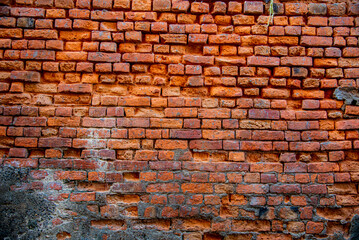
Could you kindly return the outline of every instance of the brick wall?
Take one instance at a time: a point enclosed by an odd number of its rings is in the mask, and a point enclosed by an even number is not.
[[[359,44],[359,4],[354,1],[315,3],[304,1],[278,1],[274,4],[275,16],[268,28],[269,5],[259,1],[216,1],[152,0],[2,0],[0,23],[0,120],[1,186],[6,194],[0,200],[3,204],[0,236],[27,239],[158,239],[231,240],[348,239],[358,239],[358,224],[351,219],[358,213],[359,151]],[[28,211],[22,211],[30,202],[36,204]]]

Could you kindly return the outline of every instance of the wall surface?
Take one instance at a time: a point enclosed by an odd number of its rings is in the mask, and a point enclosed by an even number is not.
[[[355,1],[275,1],[273,22],[269,18],[270,3],[256,1],[114,0],[1,0],[0,13],[0,188],[0,239],[130,239],[257,240],[323,239],[329,240],[359,239],[359,92],[359,3]]]

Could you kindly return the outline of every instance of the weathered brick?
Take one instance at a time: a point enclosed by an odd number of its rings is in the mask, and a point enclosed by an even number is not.
[[[29,59],[34,60],[55,60],[55,53],[54,51],[46,50],[22,50],[20,54],[20,58],[22,59],[29,60]]]
[[[12,17],[13,16],[22,17],[45,17],[45,9],[37,8],[28,8],[14,7],[10,9]]]
[[[123,61],[129,62],[132,63],[153,63],[154,61],[154,56],[153,54],[141,53],[127,53],[123,54]]]
[[[16,81],[33,82],[40,82],[40,77],[41,77],[39,72],[27,71],[12,71],[10,77],[10,79]]]
[[[247,58],[247,62],[249,66],[265,66],[270,67],[275,66],[279,66],[280,62],[280,59],[276,57],[268,57],[256,56],[252,56]]]
[[[311,66],[313,65],[312,58],[310,57],[282,57],[281,60],[281,65],[292,66]]]
[[[120,62],[121,60],[121,54],[117,53],[111,53],[93,52],[95,53],[90,52],[88,55],[88,59],[89,61],[100,62]]]
[[[330,17],[329,20],[329,26],[354,26],[354,18],[352,17]]]
[[[68,138],[40,138],[38,143],[39,147],[56,148],[67,147],[71,147],[72,145],[72,140]]]
[[[214,57],[212,56],[206,56],[188,55],[184,55],[184,58],[185,62],[193,64],[197,64],[212,65],[214,64]]]
[[[290,150],[295,151],[319,151],[320,147],[320,144],[317,142],[292,142],[289,144]]]
[[[169,44],[187,44],[187,35],[183,34],[161,34],[160,37],[164,42],[164,43]]]
[[[263,109],[264,110],[256,109],[250,109],[249,112],[249,118],[260,119],[279,119],[279,111],[275,110]]]
[[[357,129],[359,128],[359,121],[355,119],[351,119],[353,120],[343,120],[336,122],[336,129],[340,130],[344,130]]]
[[[309,14],[316,15],[326,15],[327,11],[327,5],[325,4],[311,3],[309,4],[308,5],[308,10]]]
[[[219,34],[217,35],[210,35],[208,39],[209,44],[240,44],[240,36],[236,34]]]
[[[59,84],[58,89],[59,92],[72,93],[91,93],[92,91],[92,85],[88,84]]]

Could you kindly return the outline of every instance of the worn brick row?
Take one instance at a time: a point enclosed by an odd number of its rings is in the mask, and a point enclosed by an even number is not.
[[[336,34],[332,37],[332,30],[327,28],[318,29],[318,34],[315,28],[310,28],[311,33],[307,34],[304,32],[301,37],[286,35],[288,36],[267,36],[272,34],[264,31],[258,35],[254,35],[250,33],[220,33],[214,32],[215,35],[209,35],[204,33],[186,34],[148,34],[142,35],[141,31],[126,31],[126,33],[114,33],[103,31],[82,32],[76,31],[60,31],[60,39],[46,40],[50,36],[48,32],[44,30],[34,30],[38,33],[42,32],[46,37],[26,35],[31,32],[25,32],[25,36],[19,35],[20,40],[10,39],[13,35],[9,29],[0,29],[1,45],[4,49],[13,48],[14,58],[16,57],[15,53],[20,54],[20,50],[24,49],[38,49],[38,51],[30,50],[27,51],[23,50],[21,57],[26,60],[26,53],[46,53],[51,54],[55,51],[64,50],[71,50],[84,51],[83,53],[73,52],[71,57],[87,56],[86,52],[94,52],[98,51],[107,52],[135,52],[135,47],[139,53],[150,52],[153,48],[155,52],[162,53],[169,53],[170,49],[173,54],[183,54],[185,48],[184,44],[191,43],[198,47],[203,46],[203,53],[206,55],[219,55],[219,46],[221,49],[221,54],[226,55],[236,55],[237,51],[237,47],[232,45],[239,45],[238,50],[238,54],[244,56],[253,54],[253,45],[258,47],[254,47],[256,55],[270,55],[279,56],[288,55],[288,47],[290,55],[299,54],[303,55],[306,46],[310,56],[311,55],[316,57],[323,56],[324,51],[321,47],[326,47],[325,55],[329,57],[339,57],[343,54],[346,57],[352,57],[355,52],[358,42],[357,38],[358,34],[353,31],[350,37],[349,34],[340,35]],[[57,57],[61,60],[71,60],[70,51],[68,59],[64,59],[65,53],[58,53]],[[38,60],[55,60],[51,55],[46,58],[38,58]],[[10,50],[5,50],[5,57],[10,58]],[[327,30],[329,34],[321,34],[322,30]],[[89,53],[89,61],[94,53]],[[78,39],[78,35],[84,36],[83,39]],[[92,42],[80,42],[85,40],[92,40]],[[303,46],[300,47],[294,47],[299,44]],[[351,53],[347,50],[355,50]],[[258,46],[259,45],[270,45],[268,46]],[[131,56],[131,53],[124,56]],[[301,35],[300,30],[297,35]],[[204,46],[210,44],[214,46]],[[73,60],[82,60],[73,58]]]
[[[84,9],[119,9],[137,11],[151,11],[151,10],[159,12],[190,12],[194,14],[204,14],[208,13],[215,14],[238,14],[240,13],[256,15],[263,14],[265,10],[268,11],[269,5],[259,1],[246,1],[243,3],[233,1],[227,2],[223,2],[219,1],[213,4],[202,2],[173,1],[167,0],[157,0],[153,1],[149,0],[142,1],[138,0],[114,0],[100,1],[96,0],[90,1],[75,1],[62,1],[59,0],[46,3],[39,2],[34,4],[35,7],[53,7],[67,9],[71,10],[76,7]],[[295,15],[326,15],[339,16],[347,14],[352,15],[357,15],[359,12],[358,4],[352,3],[346,3],[344,2],[339,4],[311,3],[275,3],[278,14]],[[10,9],[5,6],[3,12],[16,16],[20,16],[45,17],[45,10],[40,8],[36,9],[31,9],[18,7]],[[18,0],[18,4],[24,4],[24,3]],[[51,12],[51,9],[46,11]]]
[[[358,58],[339,58],[340,54],[334,58],[321,59],[309,57],[301,56],[297,56],[297,51],[303,51],[299,54],[305,53],[304,48],[296,47],[288,49],[293,52],[292,56],[285,56],[285,54],[279,57],[268,57],[270,48],[262,47],[254,47],[255,51],[259,53],[258,56],[240,57],[232,57],[238,54],[235,47],[226,46],[231,53],[226,56],[226,54],[219,56],[183,55],[183,57],[179,55],[164,55],[149,53],[122,53],[122,57],[120,53],[90,52],[63,51],[56,53],[57,60],[62,61],[82,61],[82,64],[93,62],[105,62],[114,63],[121,62],[121,56],[123,64],[112,64],[118,69],[129,65],[124,63],[132,63],[132,65],[140,63],[153,64],[163,64],[168,65],[170,74],[179,75],[184,71],[189,69],[184,69],[185,65],[200,65],[205,66],[217,64],[220,65],[229,65],[273,67],[283,66],[296,67],[308,67],[331,68],[341,67],[342,68],[354,68],[358,66]],[[55,55],[55,51],[47,50],[5,50],[4,60],[14,60],[18,59],[33,60],[55,60]],[[319,55],[314,55],[313,57],[323,57],[323,48],[317,48],[311,50],[317,50]],[[335,48],[328,48],[325,50],[332,51],[340,50]],[[148,50],[151,51],[153,45],[144,45],[149,47]],[[100,46],[111,47],[111,44],[105,45],[104,43]],[[223,46],[221,50],[227,51]],[[358,48],[351,48],[350,50],[355,50]],[[285,47],[281,50],[288,50]],[[219,75],[214,72],[214,75]],[[246,48],[249,50],[252,48]],[[320,50],[322,54],[320,55]]]
[[[64,108],[46,108],[40,109],[40,117],[36,107],[27,112],[23,111],[24,116],[20,116],[20,108],[5,108],[3,115],[1,118],[2,125],[29,126],[47,126],[46,121],[51,126],[80,126],[80,122],[84,127],[96,127],[96,123],[100,127],[109,127],[122,126],[129,127],[133,126],[142,127],[150,127],[150,122],[165,121],[174,123],[179,120],[177,129],[182,127],[183,118],[199,118],[197,119],[187,119],[188,124],[191,121],[199,127],[200,121],[205,121],[211,119],[215,122],[219,123],[219,128],[221,128],[221,119],[232,119],[234,128],[238,127],[238,120],[241,128],[247,128],[245,123],[251,124],[262,123],[268,125],[263,127],[253,127],[253,129],[266,129],[271,128],[271,122],[268,120],[284,120],[278,130],[287,130],[287,122],[290,130],[295,128],[289,127],[297,122],[290,122],[297,120],[313,120],[312,123],[317,125],[317,127],[307,128],[303,128],[298,125],[298,130],[313,129],[317,129],[319,125],[317,120],[323,120],[330,118],[339,118],[330,115],[327,111],[318,109],[319,102],[303,102],[303,108],[309,110],[300,110],[296,111],[275,109],[284,107],[274,107],[273,102],[279,104],[283,102],[272,101],[272,109],[260,107],[253,108],[253,105],[240,109],[238,108],[234,109],[218,108],[218,101],[207,102],[203,103],[213,105],[203,106],[207,108],[195,108],[198,106],[180,106],[180,105],[152,110],[153,112],[145,108],[138,108],[144,112],[139,115],[133,114],[133,108],[111,107],[101,107],[86,109],[88,108],[80,108],[75,110],[74,115],[77,118],[69,119],[73,114],[71,110]],[[355,120],[327,120],[327,124],[336,125],[337,130],[346,130],[355,129],[357,125]],[[346,110],[355,116],[359,108],[355,106],[347,106]],[[337,109],[337,106],[325,107],[322,109]],[[138,121],[139,123],[129,124],[129,120]],[[267,104],[270,108],[270,101],[266,102],[262,102],[259,104]],[[222,120],[225,124],[229,124],[230,120]],[[89,111],[89,117],[83,116]],[[66,125],[66,120],[70,120],[69,125]],[[334,129],[333,126],[327,129]],[[120,117],[118,119],[110,117]],[[125,111],[127,116],[124,117]],[[102,117],[108,117],[100,119]]]
[[[56,74],[51,76],[51,78],[62,77],[68,80],[74,80],[75,83],[64,83],[57,84],[51,83],[39,83],[40,79],[38,72],[14,71],[8,75],[14,81],[11,85],[4,82],[0,84],[1,92],[7,92],[50,93],[76,93],[89,94],[93,92],[107,94],[100,97],[116,100],[113,104],[103,104],[107,105],[119,105],[128,106],[132,104],[132,106],[147,106],[151,101],[160,100],[157,97],[161,96],[164,103],[172,101],[190,89],[185,87],[203,87],[192,90],[199,91],[198,98],[198,102],[205,102],[205,96],[229,98],[240,97],[243,95],[263,95],[263,101],[270,101],[270,99],[287,99],[291,101],[290,97],[296,100],[301,99],[325,99],[325,90],[341,87],[356,87],[358,82],[353,79],[330,79],[308,78],[300,80],[296,79],[288,80],[288,84],[284,78],[252,77],[219,77],[210,77],[206,78],[198,76],[188,77],[170,77],[170,86],[163,86],[167,78],[156,77],[152,80],[151,76],[147,75],[138,75],[134,78],[127,75],[118,76],[119,83],[124,85],[119,85],[115,86],[107,83],[116,81],[115,75],[101,75],[100,78],[103,82],[94,84],[88,83],[76,83],[81,78],[79,74]],[[93,76],[84,76],[86,79],[95,81],[99,77]],[[260,101],[255,99],[246,99],[237,101]],[[138,100],[132,103],[127,102],[128,99]],[[195,98],[196,94],[187,94],[191,97]],[[152,86],[148,86],[152,82],[156,83]],[[327,100],[320,100],[324,103]],[[149,96],[153,98],[139,96]],[[94,103],[91,105],[100,105]],[[211,101],[219,101],[215,99]]]
[[[291,69],[287,67],[279,67],[274,69],[274,77],[270,78],[270,69],[266,68],[258,67],[257,70],[253,67],[242,67],[238,68],[234,66],[223,67],[221,76],[221,68],[217,67],[204,68],[204,75],[200,75],[201,73],[194,72],[190,75],[184,76],[172,69],[179,66],[171,66],[172,77],[163,74],[152,76],[143,72],[146,70],[153,71],[157,71],[157,68],[163,69],[163,64],[149,68],[142,65],[134,65],[133,69],[140,69],[134,74],[116,74],[110,73],[111,64],[96,64],[96,68],[101,68],[102,74],[91,74],[69,73],[69,71],[75,71],[75,63],[68,62],[63,64],[45,64],[44,67],[50,67],[52,71],[58,70],[59,66],[61,70],[65,70],[68,73],[44,73],[42,82],[39,72],[35,71],[21,71],[1,72],[3,80],[12,82],[0,82],[0,92],[7,92],[52,93],[68,93],[72,91],[77,91],[80,93],[90,93],[90,90],[100,93],[123,95],[130,93],[135,95],[154,96],[175,97],[188,90],[179,87],[204,87],[200,96],[222,94],[218,97],[225,95],[220,90],[235,90],[233,91],[228,91],[228,97],[241,89],[237,89],[232,87],[251,88],[256,88],[257,90],[255,95],[259,95],[260,88],[269,88],[262,91],[263,97],[276,98],[290,98],[291,89],[294,89],[292,96],[297,98],[304,93],[310,93],[311,89],[318,94],[318,98],[324,98],[324,91],[317,91],[318,88],[323,90],[340,87],[356,87],[359,83],[355,78],[359,68],[351,68],[343,70],[340,68],[323,69],[319,68],[312,69],[310,73],[312,77],[308,76],[308,72],[305,68],[295,67]],[[187,72],[199,69],[198,65],[186,65]],[[31,70],[41,70],[41,64],[33,64],[37,68]],[[54,81],[73,82],[71,83],[62,83],[57,85]],[[147,92],[137,91],[141,88]],[[344,75],[351,78],[343,79]],[[20,88],[14,87],[19,85],[23,86]],[[245,95],[252,95],[248,93],[244,92]],[[254,77],[257,71],[258,76]],[[175,72],[178,76],[173,76]],[[221,89],[217,86],[223,86]],[[288,81],[285,77],[289,77]]]
[[[296,121],[295,114],[286,110],[281,114],[288,114],[283,118],[291,121],[269,121],[272,120],[279,120],[279,115],[280,111],[276,110],[251,109],[254,111],[249,111],[249,118],[258,119],[265,119],[263,120],[257,120],[243,119],[245,120],[230,119],[230,110],[221,112],[213,116],[218,109],[199,109],[199,119],[180,119],[184,117],[186,118],[197,117],[197,109],[189,109],[182,112],[170,109],[171,119],[161,118],[117,118],[98,118],[84,117],[82,120],[82,127],[106,128],[123,127],[127,128],[131,127],[144,128],[191,128],[193,129],[202,127],[211,129],[232,128],[251,129],[266,130],[270,129],[279,131],[288,130],[295,130],[299,131],[308,130],[317,130],[321,127],[322,131],[339,130],[356,130],[358,125],[357,119],[341,120],[336,122],[329,120],[314,121],[317,119],[326,119],[326,111],[303,111],[296,115],[298,120],[313,120],[311,121]],[[73,127],[80,126],[81,118],[76,116],[72,119],[68,117],[55,117],[46,119],[46,117],[29,117],[23,116],[14,118],[14,127],[44,127],[48,126],[57,127]],[[4,127],[13,125],[12,121],[13,117],[9,116],[0,116],[1,122]],[[121,113],[115,112],[116,116],[121,116]],[[222,118],[222,120],[212,118]],[[200,120],[202,119],[202,126]],[[212,127],[208,127],[212,124]]]
[[[206,42],[216,44],[232,44],[239,43],[242,37],[245,45],[250,44],[248,38],[256,38],[255,40],[259,42],[266,42],[267,39],[272,45],[282,43],[285,45],[298,42],[298,36],[305,35],[310,36],[317,35],[323,37],[311,37],[313,38],[322,39],[321,43],[312,43],[313,45],[326,46],[331,45],[330,36],[337,37],[337,41],[343,37],[348,37],[349,42],[356,41],[353,37],[358,36],[358,27],[354,27],[354,19],[351,17],[351,24],[343,26],[339,24],[335,25],[333,19],[329,18],[329,25],[326,18],[313,17],[308,19],[307,26],[304,22],[286,26],[285,19],[280,19],[284,22],[277,22],[278,25],[271,26],[261,25],[265,22],[259,21],[259,24],[251,27],[235,27],[231,25],[230,29],[221,25],[221,22],[215,21],[211,23],[188,23],[148,22],[129,22],[131,21],[113,23],[109,22],[101,22],[77,19],[73,20],[68,19],[44,20],[36,20],[31,21],[31,18],[19,18],[17,26],[7,23],[12,20],[8,18],[0,19],[0,27],[13,27],[12,29],[0,28],[1,37],[6,38],[11,38],[40,39],[45,40],[49,39],[74,40],[97,40],[108,41],[112,38],[118,42],[122,42],[125,40],[129,42],[141,42],[144,33],[145,39],[155,41],[157,35],[162,40],[171,43],[186,41],[196,44],[205,44]],[[308,36],[300,40],[306,45],[311,45],[308,41]],[[23,22],[19,20],[27,20],[27,24],[32,23],[32,25],[22,26]],[[291,36],[286,39],[279,37],[267,37],[267,35],[272,36]],[[71,36],[69,31],[65,30],[75,30],[74,35]],[[340,22],[346,19],[335,19]],[[15,43],[20,40],[14,40]]]
[[[303,151],[308,152],[319,151],[348,150],[353,148],[358,149],[359,145],[359,141],[328,141],[324,142],[312,141],[301,141],[298,138],[295,142],[277,141],[272,141],[267,138],[263,138],[259,140],[247,141],[232,140],[235,136],[227,138],[230,140],[221,140],[211,137],[206,139],[206,137],[196,140],[181,140],[161,139],[154,141],[153,140],[142,142],[142,145],[149,146],[155,149],[167,149],[171,150],[178,149],[211,150],[232,150],[255,151]],[[109,140],[100,138],[94,139],[85,139],[77,138],[73,140],[70,138],[52,137],[48,138],[24,137],[17,137],[14,139],[4,139],[4,147],[8,148],[9,144],[17,147],[34,148],[64,148],[97,149],[105,148],[114,149],[141,149],[141,141],[137,138],[145,138],[144,131],[135,128],[135,131],[130,131],[130,139],[123,139],[126,134],[122,131],[116,131]],[[208,129],[208,135],[210,133]]]
[[[296,194],[300,193],[300,184],[323,184],[321,185],[303,185],[303,191],[311,191],[309,186],[318,187],[318,192],[314,189],[310,192],[305,193],[318,194],[326,194],[328,189],[328,194],[356,194],[357,191],[354,183],[358,181],[358,174],[357,169],[352,169],[347,172],[339,172],[339,166],[341,171],[347,171],[353,162],[345,161],[338,163],[320,163],[308,164],[308,170],[306,163],[284,163],[284,172],[280,171],[278,172],[271,169],[274,165],[276,169],[282,169],[282,164],[276,163],[259,164],[237,163],[217,163],[217,165],[208,165],[206,169],[203,167],[199,170],[207,170],[207,172],[200,172],[193,168],[191,162],[183,163],[181,167],[180,162],[153,161],[147,162],[142,161],[140,162],[133,161],[132,165],[128,165],[129,161],[118,161],[114,163],[117,172],[111,172],[111,168],[106,172],[93,172],[103,164],[95,161],[89,165],[85,165],[85,160],[55,159],[32,159],[33,165],[26,165],[35,169],[38,165],[41,169],[47,168],[60,169],[55,171],[54,179],[83,180],[106,182],[128,182],[123,184],[122,192],[132,193],[137,191],[126,190],[125,184],[132,185],[131,181],[138,181],[135,179],[141,179],[143,185],[154,186],[151,182],[159,182],[157,186],[166,185],[160,182],[182,181],[189,182],[186,185],[194,184],[207,186],[208,191],[219,193],[227,187],[233,191],[236,186],[238,193],[248,193],[257,194],[265,188],[267,192],[283,194]],[[25,163],[20,159],[4,159],[6,165],[18,162]],[[255,183],[262,183],[271,185],[262,185],[256,190],[250,187]],[[191,193],[209,193],[192,188]],[[185,170],[194,171],[193,173],[187,172],[184,177],[180,169]],[[343,183],[353,181],[353,183],[347,186]],[[32,170],[35,172],[44,172],[44,170]],[[168,168],[163,167],[163,164],[171,167]],[[142,171],[139,173],[133,173],[133,171]],[[238,169],[243,170],[238,173]],[[50,170],[46,176],[52,172]],[[260,169],[264,166],[266,169]],[[155,170],[150,172],[147,170]],[[251,172],[249,172],[249,165]],[[165,192],[171,192],[167,190]]]

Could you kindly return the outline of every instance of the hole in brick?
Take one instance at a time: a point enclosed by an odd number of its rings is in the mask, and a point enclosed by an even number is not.
[[[80,158],[81,154],[81,150],[77,149],[67,149],[69,150],[64,150],[63,153],[64,156],[62,157],[67,158]]]
[[[128,204],[137,203],[140,201],[140,197],[137,195],[125,195],[118,194],[114,195],[107,195],[106,199],[109,204],[113,204],[124,203]]]
[[[139,173],[137,172],[126,172],[128,173],[124,173],[124,180],[129,181],[139,181]]]
[[[215,233],[206,233],[204,236],[204,240],[220,240],[224,239],[223,236],[220,235]]]
[[[232,194],[228,194],[229,200],[231,203],[232,199]]]
[[[268,211],[268,208],[266,207],[261,207],[259,210],[259,217],[261,217],[265,215]]]
[[[294,212],[299,213],[299,207],[292,206],[292,207],[289,208]]]
[[[136,206],[132,206],[127,208],[123,211],[123,214],[130,217],[134,217],[138,216],[138,207]]]

